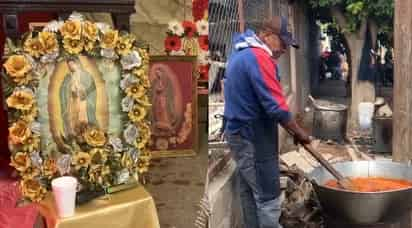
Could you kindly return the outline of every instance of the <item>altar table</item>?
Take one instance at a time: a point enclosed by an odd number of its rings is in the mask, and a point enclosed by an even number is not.
[[[73,217],[59,219],[58,217],[53,198],[51,194],[39,205],[41,212],[46,219],[47,228],[132,228],[160,228],[156,209],[154,201],[150,194],[141,186],[139,186],[133,189],[120,192],[101,197],[80,206],[76,207],[75,214]]]

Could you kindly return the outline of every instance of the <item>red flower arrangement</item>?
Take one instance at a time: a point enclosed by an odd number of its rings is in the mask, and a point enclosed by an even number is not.
[[[168,36],[165,40],[165,49],[167,52],[176,51],[180,50],[181,46],[181,39],[177,36]]]
[[[192,15],[195,21],[197,21],[203,19],[204,16],[206,11],[208,10],[208,0],[193,0],[192,7]]]
[[[191,38],[195,36],[197,32],[196,25],[191,21],[183,21],[182,23],[183,29],[184,27],[185,35],[189,38]]]
[[[205,36],[199,36],[198,38],[198,42],[201,49],[205,51],[208,51],[208,36],[204,35]]]

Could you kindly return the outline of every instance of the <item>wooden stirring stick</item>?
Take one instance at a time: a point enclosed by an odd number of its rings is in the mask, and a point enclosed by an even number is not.
[[[314,149],[310,144],[306,144],[300,141],[298,142],[324,167],[336,178],[340,187],[346,190],[356,191],[356,185],[354,185],[350,179],[343,177],[327,160],[323,158],[323,156]],[[288,129],[284,129],[293,137],[295,137],[295,134]]]

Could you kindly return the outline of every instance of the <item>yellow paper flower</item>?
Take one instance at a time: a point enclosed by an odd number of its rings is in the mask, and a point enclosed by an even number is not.
[[[31,91],[23,90],[16,90],[18,91],[14,91],[11,96],[7,98],[6,102],[7,102],[8,107],[14,108],[20,110],[30,110],[32,107],[34,103],[34,95]]]
[[[144,64],[148,64],[149,62],[149,54],[147,50],[139,48],[138,51],[142,59],[142,63]]]
[[[103,183],[102,171],[102,167],[100,166],[96,166],[95,168],[91,168],[88,173],[88,181],[91,183],[96,183],[102,185]]]
[[[147,89],[149,89],[151,86],[149,78],[147,76],[143,76],[140,80],[141,81],[139,81],[142,86]]]
[[[78,152],[74,155],[72,163],[75,167],[76,170],[78,170],[82,168],[82,167],[87,168],[90,164],[91,160],[91,156],[87,153],[83,152]]]
[[[125,167],[129,168],[133,166],[133,161],[129,153],[124,153],[121,160],[121,164],[124,168]]]
[[[38,150],[40,146],[40,137],[38,136],[32,135],[26,139],[23,145],[23,150],[28,152],[32,152]]]
[[[43,46],[45,53],[52,53],[58,51],[59,45],[58,47],[58,42],[54,33],[45,31],[39,33],[39,39]]]
[[[148,96],[147,95],[143,95],[139,100],[136,101],[141,105],[145,107],[147,107],[151,106],[151,104]]]
[[[139,159],[137,167],[138,167],[138,171],[140,174],[143,173],[147,172],[150,164],[150,157],[148,156],[140,156]]]
[[[44,55],[44,48],[42,42],[41,43],[39,39],[28,38],[24,43],[24,45],[23,50],[28,53],[32,56],[36,58],[39,58],[43,53]]]
[[[22,144],[25,140],[31,136],[31,131],[28,127],[27,123],[25,121],[19,120],[17,122],[13,123],[11,127],[9,129],[9,140],[12,145]]]
[[[134,123],[139,122],[144,119],[147,113],[146,109],[140,106],[135,105],[129,112],[128,115],[131,121],[136,122]]]
[[[82,40],[78,40],[67,38],[66,37],[63,41],[63,46],[68,53],[73,54],[78,54],[83,50],[84,46],[84,41]]]
[[[137,100],[142,97],[145,93],[145,91],[146,91],[144,87],[139,85],[139,84],[136,83],[130,86],[131,87],[126,88],[126,92],[127,96],[131,97]]]
[[[143,150],[149,142],[150,138],[150,128],[148,124],[145,122],[143,121],[138,124],[139,128],[139,136],[137,140],[136,141],[136,146],[139,150]]]
[[[21,175],[23,179],[29,179],[37,177],[41,176],[40,175],[40,170],[37,168],[32,166],[28,168],[19,174]]]
[[[97,39],[98,30],[96,24],[93,23],[89,21],[85,21],[83,25],[83,34],[88,40],[92,41],[96,41]]]
[[[85,46],[84,44],[84,48],[87,52],[91,52],[95,47],[95,41],[86,41]]]
[[[113,49],[116,47],[118,39],[118,31],[114,30],[107,30],[103,35],[101,42],[101,47],[107,49]]]
[[[120,55],[125,55],[129,54],[133,45],[134,39],[130,37],[126,36],[122,36],[124,37],[120,37],[120,38],[117,45],[116,50]]]
[[[28,155],[27,153],[19,152],[18,152],[11,156],[11,161],[10,165],[16,169],[18,171],[22,172],[29,168],[31,165],[31,159]]]
[[[28,179],[24,179],[20,182],[20,186],[21,190],[23,196],[29,199],[33,202],[37,202],[41,201],[44,197],[47,191],[40,183],[39,181],[30,178]]]
[[[149,137],[145,136],[144,137],[140,137],[140,138],[136,143],[136,147],[140,150],[145,148],[149,141]]]
[[[134,68],[132,72],[132,73],[138,77],[138,78],[142,78],[145,74],[146,76],[146,72],[148,72],[142,67],[138,68]]]
[[[61,35],[66,39],[68,38],[73,39],[80,40],[81,30],[81,23],[82,22],[73,20],[74,21],[67,20],[60,29]]]
[[[102,146],[106,143],[106,138],[105,133],[101,130],[97,128],[93,127],[89,127],[84,133],[83,136],[87,144],[93,147],[97,147]]]
[[[54,159],[47,159],[44,163],[42,167],[42,170],[44,175],[50,178],[54,176],[55,175],[57,171],[57,167],[56,162]]]
[[[90,152],[91,164],[92,166],[96,165],[100,165],[104,164],[107,160],[108,155],[108,151],[104,150],[106,149],[98,148],[93,148]]]
[[[14,55],[10,57],[9,57],[3,66],[4,66],[8,75],[12,78],[14,82],[19,83],[20,81],[24,81],[25,79],[26,74],[32,69],[32,67],[29,61],[22,55]]]
[[[37,116],[38,112],[38,109],[36,105],[35,106],[34,104],[30,110],[26,110],[22,112],[22,117],[21,115],[22,120],[23,120],[29,123],[34,121]]]

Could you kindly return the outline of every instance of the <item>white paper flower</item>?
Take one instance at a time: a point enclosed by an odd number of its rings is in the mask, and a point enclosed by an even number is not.
[[[41,124],[39,122],[35,121],[31,123],[31,131],[35,134],[40,135],[41,131]]]
[[[184,34],[184,29],[181,23],[177,21],[172,21],[168,23],[168,30],[174,34],[174,35],[181,36]]]
[[[121,139],[117,137],[110,137],[109,140],[110,146],[111,144],[115,152],[121,152],[123,149],[123,145]]]
[[[55,61],[59,55],[59,51],[57,51],[55,52],[43,55],[40,60],[43,63],[51,63],[55,62]]]
[[[84,20],[84,16],[81,14],[77,12],[73,12],[69,17],[68,20],[75,21],[79,21],[83,22]]]
[[[127,74],[123,76],[125,77],[120,81],[120,86],[122,90],[125,90],[132,85],[140,81],[139,80],[139,79],[135,77],[136,76],[130,74]]]
[[[122,107],[122,111],[125,112],[129,112],[133,106],[134,105],[134,101],[133,98],[126,96],[128,97],[123,98],[121,102]]]
[[[137,51],[132,51],[131,53],[127,55],[122,57],[120,62],[123,68],[123,69],[127,70],[131,70],[132,68],[141,66],[142,62],[142,58],[141,57]]]
[[[95,23],[98,29],[103,33],[104,33],[111,28],[110,25],[109,25],[105,23],[98,22],[96,23]]]
[[[136,142],[135,141],[139,135],[139,133],[137,127],[133,124],[129,124],[125,130],[124,132],[124,136],[125,140],[128,144],[132,145]]]
[[[118,57],[118,56],[115,51],[114,49],[108,49],[102,48],[101,51],[101,56],[102,56],[109,59],[117,59]]]
[[[134,163],[138,162],[139,155],[139,151],[135,148],[130,148],[128,152],[131,158]]]
[[[72,158],[72,156],[68,154],[62,154],[57,160],[57,167],[59,171],[62,176],[68,173],[70,173],[70,166]]]
[[[170,55],[177,56],[184,56],[185,54],[186,53],[182,50],[176,51],[172,50],[170,53]]]
[[[29,93],[30,95],[35,97],[36,95],[35,91],[33,89],[23,86],[19,87],[14,88],[14,89],[11,96],[12,96],[20,92]]]
[[[127,183],[130,177],[130,174],[127,168],[123,169],[121,171],[117,172],[117,178],[116,183],[119,184]]]
[[[43,31],[50,32],[58,32],[63,25],[64,23],[65,22],[61,21],[54,20],[46,24],[44,28],[43,27]]]
[[[40,152],[36,151],[32,153],[31,152],[30,158],[31,156],[31,161],[32,165],[38,168],[40,168],[43,162],[42,158],[39,153]]]
[[[197,59],[198,59],[198,63],[201,65],[205,65],[209,63],[209,52],[207,51],[199,51]]]
[[[200,20],[196,22],[196,27],[199,34],[200,35],[208,35],[208,31],[209,25],[207,20]]]

